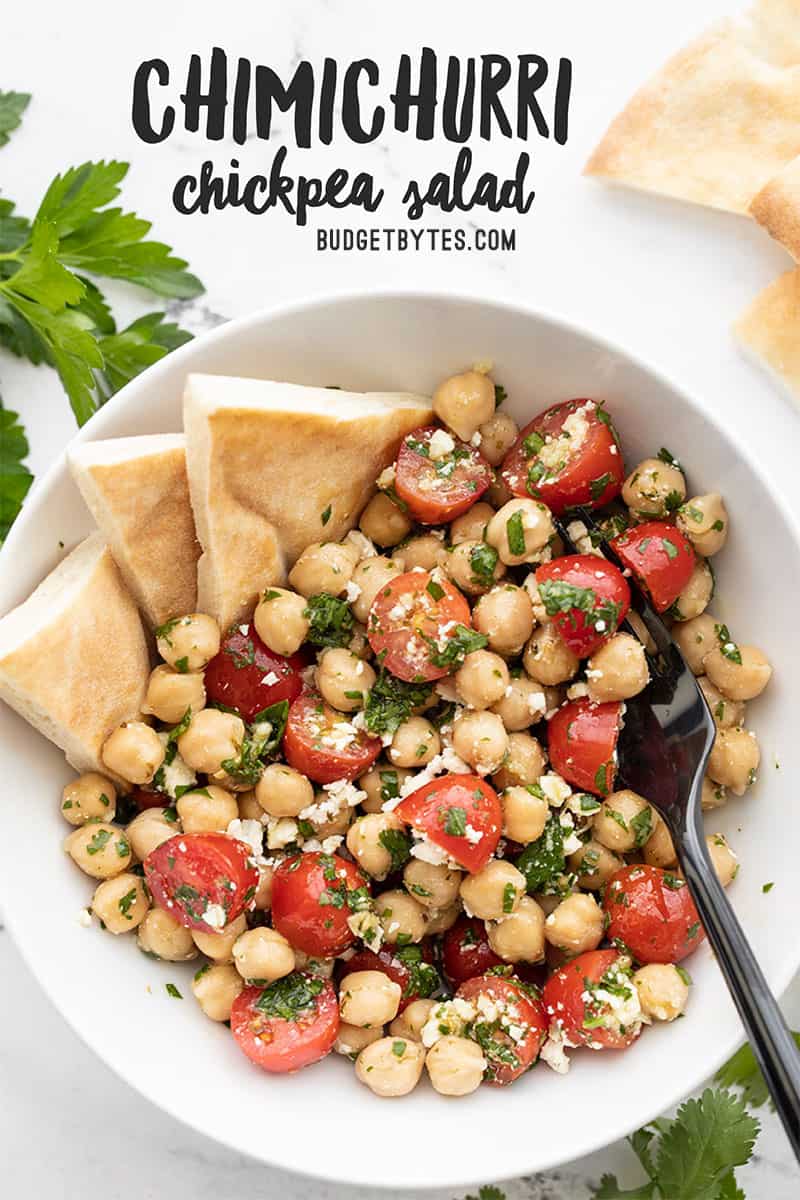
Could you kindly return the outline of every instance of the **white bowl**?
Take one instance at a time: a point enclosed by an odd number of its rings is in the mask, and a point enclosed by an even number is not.
[[[733,1049],[742,1032],[709,949],[704,946],[688,963],[695,982],[686,1020],[649,1031],[626,1054],[579,1052],[565,1079],[541,1066],[510,1089],[483,1088],[467,1099],[446,1101],[424,1084],[402,1102],[381,1101],[356,1082],[351,1064],[335,1056],[293,1077],[271,1077],[250,1066],[225,1029],[206,1020],[190,996],[191,967],[152,962],[131,944],[78,924],[92,887],[59,850],[66,831],[56,803],[69,772],[60,753],[0,704],[0,906],[14,937],[47,994],[84,1041],[127,1082],[172,1115],[224,1144],[268,1163],[325,1179],[382,1187],[460,1187],[548,1168],[609,1143],[656,1116],[710,1075]],[[800,946],[788,897],[795,893],[800,814],[791,783],[800,769],[800,746],[788,686],[800,671],[795,599],[800,593],[799,533],[765,483],[720,426],[662,377],[628,354],[562,322],[503,304],[433,295],[373,294],[314,300],[232,322],[184,347],[134,381],[95,417],[76,440],[178,430],[183,379],[188,371],[236,374],[352,388],[430,391],[440,378],[480,358],[491,358],[508,393],[507,409],[521,423],[556,400],[577,396],[604,398],[618,423],[629,464],[665,445],[682,459],[692,488],[722,491],[730,510],[732,536],[718,563],[720,600],[713,607],[740,639],[762,645],[777,667],[776,678],[750,715],[762,745],[762,776],[752,794],[713,815],[708,828],[730,834],[744,867],[730,892],[772,987],[783,991],[800,963]],[[67,549],[90,530],[90,519],[61,459],[35,490],[0,555],[0,613],[22,600]],[[185,997],[182,1003],[166,995],[165,982],[174,980]],[[766,880],[775,881],[774,892],[761,894]]]

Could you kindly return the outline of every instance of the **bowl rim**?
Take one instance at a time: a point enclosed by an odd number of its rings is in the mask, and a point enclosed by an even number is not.
[[[190,362],[198,345],[205,347],[248,332],[279,319],[302,316],[310,310],[369,300],[384,302],[416,300],[465,307],[492,308],[555,327],[626,361],[677,395],[688,408],[711,425],[716,435],[738,460],[744,459],[741,450],[722,422],[717,409],[698,400],[664,370],[626,345],[554,309],[488,294],[474,295],[456,289],[377,285],[357,288],[321,289],[223,321],[221,325],[198,335],[131,380],[81,427],[35,484],[0,551],[0,567],[9,565],[27,535],[27,526],[36,511],[47,504],[49,494],[67,468],[66,453],[74,444],[114,435],[104,430],[139,392],[157,385],[160,376]],[[5,926],[34,979],[74,1034],[129,1087],[192,1131],[264,1165],[322,1182],[367,1187],[381,1192],[396,1186],[392,1179],[376,1179],[342,1168],[347,1158],[342,1158],[334,1173],[311,1160],[299,1165],[281,1158],[280,1146],[270,1146],[270,1159],[255,1153],[250,1145],[215,1131],[209,1122],[196,1113],[186,1114],[167,1095],[157,1097],[129,1077],[123,1053],[107,1055],[94,1048],[88,1028],[86,1032],[62,1012],[53,989],[39,978],[33,948],[26,942],[23,920],[3,892],[3,879],[0,873],[0,902]],[[643,1095],[641,1125],[646,1124],[677,1104],[715,1073],[743,1041],[741,1023],[736,1015],[736,1032],[699,1074],[695,1071],[654,1108]],[[542,1172],[583,1157],[628,1136],[631,1131],[624,1122],[618,1125],[608,1120],[599,1139],[591,1127],[574,1131],[574,1152],[568,1161],[558,1152],[541,1156],[535,1169]],[[464,1188],[512,1179],[532,1169],[522,1156],[498,1173],[459,1174],[457,1161],[447,1182],[415,1183],[416,1190]],[[760,456],[746,455],[746,467],[770,495],[793,540],[796,553],[800,556],[800,522],[782,494],[771,486]],[[800,968],[800,943],[772,973],[771,986],[780,999]]]

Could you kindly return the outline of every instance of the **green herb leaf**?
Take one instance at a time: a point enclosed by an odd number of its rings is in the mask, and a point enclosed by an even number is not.
[[[444,832],[449,836],[462,837],[466,835],[467,818],[467,814],[464,808],[457,806],[452,806],[447,809],[443,819]]]
[[[564,851],[564,833],[557,814],[550,812],[543,832],[538,839],[527,846],[515,862],[515,866],[525,876],[528,893],[540,891],[557,876],[564,872],[566,863]]]
[[[487,637],[459,623],[446,637],[444,646],[441,650],[434,638],[425,638],[430,650],[430,660],[433,665],[441,667],[448,667],[454,670],[462,665],[465,657],[476,650],[484,648],[488,643]]]
[[[423,960],[422,951],[418,945],[409,945],[405,946],[395,946],[393,951],[394,957],[400,961],[409,973],[409,977],[403,991],[403,998],[413,995],[417,998],[428,998],[439,990],[441,982],[435,967]]]
[[[411,847],[411,837],[403,831],[395,829],[385,829],[379,833],[379,842],[389,854],[391,859],[390,872],[394,872],[401,869],[409,860]]]
[[[662,447],[658,452],[657,457],[659,460],[680,470],[681,469],[681,465],[678,459],[666,448]]]
[[[414,709],[425,704],[431,696],[432,686],[426,683],[418,684],[404,682],[382,670],[368,694],[364,712],[366,730],[374,735],[392,734],[409,716]]]
[[[508,519],[506,523],[506,531],[509,550],[512,555],[521,556],[525,554],[525,538],[521,511],[517,509]]]
[[[22,503],[33,481],[33,476],[23,462],[29,451],[28,441],[17,414],[6,409],[0,404],[0,545],[5,540],[11,525],[21,509]]]
[[[720,1069],[714,1079],[726,1088],[735,1087],[741,1088],[745,1104],[758,1108],[767,1103],[773,1107],[767,1087],[750,1045],[746,1042]],[[792,1036],[800,1050],[800,1032],[793,1032]]]
[[[635,836],[635,846],[638,848],[644,845],[649,839],[653,831],[653,810],[648,806],[630,820],[630,827]]]
[[[620,605],[609,599],[600,598],[592,588],[579,587],[561,579],[547,579],[538,584],[539,594],[548,617],[577,610],[592,618],[590,623],[596,627],[599,621],[605,624],[604,632],[613,633],[619,625]]]
[[[255,1008],[270,1017],[293,1021],[316,1006],[316,999],[323,990],[324,984],[322,979],[308,976],[299,972],[293,973],[275,981],[267,986],[255,1002]]]
[[[222,770],[238,782],[245,783],[252,787],[258,782],[268,761],[275,755],[280,745],[288,718],[289,704],[287,700],[282,700],[256,714],[249,726],[239,755],[235,758],[223,760],[221,764]]]
[[[482,541],[473,547],[470,553],[470,564],[474,581],[489,588],[495,581],[495,571],[499,557],[497,549]]]
[[[310,597],[302,614],[310,621],[307,640],[317,647],[344,647],[351,641],[354,625],[354,617],[347,601],[323,592]]]
[[[165,984],[165,989],[170,996],[174,998],[183,999],[183,996],[175,984],[169,982]]]
[[[507,394],[506,390],[502,385],[496,384],[495,387],[495,407],[497,408],[501,406],[507,398]]]
[[[759,1129],[759,1122],[746,1112],[744,1102],[730,1092],[707,1088],[699,1099],[689,1099],[679,1109],[677,1115],[662,1135],[656,1161],[658,1181],[662,1194],[673,1200],[717,1200],[721,1183],[733,1168],[745,1164],[750,1158]]]
[[[598,501],[611,483],[613,482],[613,477],[610,472],[606,472],[601,476],[590,481],[590,493],[593,501]]]
[[[12,91],[0,92],[0,148],[8,143],[10,134],[21,125],[22,116],[31,98],[30,94]]]
[[[742,663],[741,653],[737,644],[731,638],[727,625],[723,624],[715,624],[714,629],[719,645],[721,654],[736,664],[741,665]]]
[[[153,312],[140,317],[123,330],[100,337],[98,343],[103,359],[103,366],[96,376],[100,402],[103,403],[142,371],[162,358],[170,351],[191,340],[191,335],[173,323],[166,321],[164,312]]]

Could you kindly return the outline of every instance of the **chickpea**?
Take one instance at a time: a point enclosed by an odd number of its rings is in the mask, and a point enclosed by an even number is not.
[[[275,866],[269,865],[260,868],[259,882],[256,889],[253,905],[256,911],[269,911],[271,904],[272,888],[275,870]]]
[[[465,1037],[445,1035],[436,1042],[427,1052],[426,1065],[432,1085],[439,1094],[447,1096],[462,1096],[472,1093],[480,1086],[487,1063],[480,1046],[474,1041]]]
[[[201,671],[220,650],[220,631],[217,622],[210,616],[200,613],[194,613],[169,620],[156,631],[156,644],[158,652],[167,663],[181,673]]]
[[[455,674],[455,684],[460,701],[469,708],[484,709],[498,702],[505,694],[510,682],[509,672],[505,662],[501,657],[485,649],[480,649],[467,654],[462,665]]]
[[[334,1043],[334,1051],[355,1060],[362,1049],[383,1037],[384,1032],[382,1027],[370,1028],[361,1028],[344,1022],[340,1022],[336,1039]]]
[[[405,542],[402,547],[402,556],[406,571],[410,571],[416,568],[421,568],[426,571],[431,571],[441,565],[446,555],[446,551],[442,537],[431,532],[414,537]]]
[[[650,677],[644,648],[637,639],[627,633],[617,633],[601,646],[589,659],[586,672],[589,697],[594,701],[599,702],[625,700],[639,694],[648,683]]]
[[[640,615],[630,608],[625,619],[632,628],[636,637],[648,653],[655,655],[657,652],[657,647],[644,622]]]
[[[298,593],[284,588],[269,587],[263,594],[255,610],[253,619],[256,631],[267,647],[277,654],[289,656],[297,652],[307,637],[310,623],[306,613],[306,598]]]
[[[419,1081],[425,1061],[425,1050],[419,1042],[389,1037],[383,1037],[367,1046],[360,1052],[356,1061],[356,1074],[358,1079],[369,1087],[376,1095],[387,1098],[406,1095],[412,1091]]]
[[[599,891],[613,874],[625,865],[624,860],[594,839],[590,839],[583,846],[568,857],[568,867],[577,874],[579,887],[592,891]]]
[[[480,450],[484,458],[493,466],[498,466],[503,460],[518,436],[518,428],[514,420],[506,413],[497,410],[485,423],[480,426],[479,432],[481,437]]]
[[[546,919],[544,925],[544,936],[549,943],[573,955],[594,949],[600,944],[604,933],[604,914],[594,897],[585,893],[574,893],[563,900],[558,906]]]
[[[689,580],[672,605],[670,611],[677,621],[684,621],[694,619],[701,615],[705,610],[710,602],[714,591],[714,578],[709,565],[703,558],[697,559]]]
[[[169,724],[178,724],[189,708],[195,713],[203,708],[206,702],[206,694],[203,674],[199,672],[182,673],[163,663],[157,666],[151,673],[144,702],[142,706],[142,713],[155,716],[159,720]]]
[[[632,978],[638,994],[643,1015],[651,1020],[672,1022],[684,1012],[689,996],[688,974],[682,969],[672,964],[651,963],[637,970]]]
[[[264,980],[269,983],[291,974],[295,969],[295,954],[287,939],[275,930],[267,927],[261,926],[242,932],[233,945],[232,952],[234,965],[241,976],[247,980]]]
[[[523,665],[529,676],[543,685],[554,686],[572,679],[577,672],[579,665],[579,658],[563,643],[552,622],[535,629],[525,648],[523,658]]]
[[[247,928],[246,916],[242,914],[219,932],[210,933],[200,930],[192,930],[192,936],[196,946],[207,957],[216,963],[231,963],[233,959],[233,947],[236,941]]]
[[[462,876],[461,872],[451,868],[444,864],[431,864],[412,857],[405,866],[403,873],[404,886],[426,910],[440,911],[447,908],[455,902],[458,897]]]
[[[368,1028],[381,1027],[396,1017],[402,996],[402,988],[381,971],[373,970],[362,970],[345,975],[340,988],[339,1004],[341,1019],[351,1025]]]
[[[678,467],[654,458],[648,458],[639,463],[623,484],[622,499],[636,517],[647,519],[667,516],[686,497],[686,483],[682,472]]]
[[[443,909],[426,909],[424,914],[426,921],[426,935],[432,936],[444,933],[454,925],[459,918],[462,911],[460,901],[458,900]]]
[[[719,729],[708,762],[708,774],[713,781],[729,789],[736,795],[743,795],[749,785],[755,782],[756,774],[760,761],[760,750],[754,734],[744,729]]]
[[[382,811],[384,804],[400,795],[400,789],[407,778],[413,773],[409,770],[390,764],[379,762],[368,772],[359,778],[358,787],[366,793],[367,799],[361,802],[362,811],[369,813],[376,813]]]
[[[710,557],[721,549],[727,539],[729,520],[727,510],[719,493],[711,493],[691,498],[677,512],[677,526],[691,542],[696,552],[704,557]]]
[[[316,680],[317,686],[324,699],[335,708],[342,712],[352,712],[362,707],[366,700],[366,695],[375,683],[376,675],[372,667],[346,648],[330,648],[323,652],[316,670]]]
[[[453,747],[457,755],[482,774],[490,773],[498,769],[503,761],[509,746],[509,739],[501,720],[496,714],[486,711],[468,711],[460,715],[453,723]]]
[[[438,386],[433,395],[433,410],[437,417],[464,441],[469,442],[482,425],[490,419],[495,411],[495,386],[486,374],[473,370],[449,377]]]
[[[220,771],[225,760],[236,758],[240,753],[246,732],[244,722],[237,715],[210,708],[206,708],[192,716],[188,729],[177,739],[178,751],[185,762],[192,770],[207,774],[213,774]]]
[[[389,1027],[389,1033],[393,1036],[414,1041],[421,1042],[421,1030],[428,1020],[432,1009],[436,1002],[429,999],[418,999],[410,1003],[391,1023]]]
[[[347,645],[347,649],[358,657],[366,661],[370,659],[372,652],[369,643],[365,626],[355,622],[350,640]]]
[[[395,731],[388,754],[392,763],[404,768],[421,767],[430,762],[441,750],[441,741],[438,733],[432,724],[422,716],[411,716],[401,723]]]
[[[529,787],[521,786],[511,786],[501,793],[500,797],[503,813],[503,835],[522,845],[526,845],[538,839],[543,833],[549,813],[549,804],[544,797],[535,795]]]
[[[126,871],[132,860],[131,844],[121,828],[111,824],[100,822],[92,822],[74,830],[66,839],[64,845],[67,852],[84,873],[96,879],[109,879]]]
[[[358,817],[347,831],[346,846],[356,861],[367,874],[378,881],[385,879],[392,869],[395,858],[391,851],[392,840],[403,842],[405,827],[403,822],[391,812],[377,812]]]
[[[112,773],[133,784],[140,785],[150,782],[164,760],[164,749],[162,743],[154,729],[140,721],[130,721],[122,724],[111,734],[102,747],[101,757],[105,765]]]
[[[272,763],[267,766],[256,785],[255,792],[256,799],[263,810],[273,817],[297,817],[301,811],[314,803],[314,789],[308,778],[293,768],[281,763]]]
[[[175,804],[185,833],[225,832],[232,821],[239,818],[238,804],[234,795],[220,787],[210,784],[203,789],[184,793]]]
[[[412,527],[412,523],[406,513],[383,492],[378,492],[367,504],[360,517],[359,527],[364,534],[374,542],[383,547],[393,547],[404,539]]]
[[[725,837],[721,834],[706,835],[706,845],[713,865],[718,878],[723,887],[727,887],[738,874],[740,864],[735,854],[730,847]]]
[[[487,592],[491,585],[505,574],[506,568],[497,555],[496,550],[483,541],[463,540],[445,552],[442,564],[448,576],[459,589],[468,595],[479,595]]]
[[[512,913],[518,908],[520,900],[526,893],[526,877],[510,863],[503,860],[492,859],[479,871],[464,878],[460,886],[461,899],[469,914],[485,920],[500,920]]]
[[[539,742],[529,734],[523,732],[508,734],[508,749],[501,767],[493,776],[493,781],[500,791],[513,786],[528,786],[536,782],[544,772],[545,764],[545,755]]]
[[[535,571],[531,571],[522,581],[522,587],[530,599],[534,621],[534,625],[546,625],[552,622],[552,618],[548,614],[540,594]]]
[[[643,855],[645,862],[649,865],[667,869],[677,865],[677,857],[672,839],[666,824],[660,816],[651,809],[655,819],[653,831],[643,848]]]
[[[244,820],[256,820],[260,821],[263,815],[263,810],[257,801],[254,788],[238,793],[236,797],[239,819]]]
[[[721,785],[715,783],[706,775],[703,780],[702,786],[701,805],[703,811],[709,811],[723,806],[727,801],[726,788]]]
[[[486,533],[486,541],[497,550],[501,560],[508,565],[518,565],[525,562],[540,561],[544,550],[556,532],[549,509],[539,501],[523,498],[514,498],[503,506],[493,517],[489,523]]]
[[[335,596],[343,596],[352,577],[359,555],[358,549],[351,543],[346,544],[328,542],[312,544],[303,551],[289,574],[289,582],[292,588],[307,598],[323,592]]]
[[[142,811],[127,825],[125,832],[134,855],[141,863],[158,846],[181,831],[181,826],[177,821],[168,819],[164,814],[166,810],[162,808],[153,808]]]
[[[142,878],[129,872],[124,872],[100,883],[94,894],[91,907],[108,932],[116,935],[133,930],[142,922],[150,905],[149,898]]]
[[[197,956],[198,952],[193,940],[191,932],[161,908],[153,907],[146,912],[137,932],[138,945],[143,951],[165,961],[178,962],[191,960]]]
[[[532,963],[541,961],[545,953],[545,914],[538,902],[530,896],[522,896],[515,911],[500,921],[490,923],[487,928],[487,934],[490,947],[504,962],[517,962],[522,961]]]
[[[495,477],[485,495],[486,501],[492,506],[494,510],[498,510],[513,498],[513,494],[500,473],[495,473]]]
[[[366,622],[372,604],[379,591],[389,582],[404,571],[404,564],[396,558],[388,558],[381,556],[373,556],[361,560],[353,571],[352,581],[360,590],[359,595],[351,604],[352,612],[358,621]]]
[[[88,821],[98,819],[112,821],[115,815],[117,794],[115,786],[107,777],[95,772],[87,772],[70,781],[62,790],[61,811],[63,816],[71,825],[80,826]]]
[[[450,543],[454,546],[464,541],[483,542],[486,528],[494,513],[494,509],[484,501],[479,501],[452,522],[449,531]]]
[[[195,975],[191,986],[192,990],[204,1014],[214,1021],[223,1022],[230,1020],[233,1003],[245,986],[244,981],[234,967],[227,963],[201,967]]]
[[[744,723],[745,715],[745,707],[744,702],[732,700],[724,696],[706,676],[700,676],[697,680],[699,686],[703,693],[708,704],[715,722],[718,728],[726,728],[739,727]]]
[[[508,732],[522,732],[541,719],[550,707],[543,687],[524,674],[520,674],[510,680],[503,697],[491,706],[493,712],[499,716]]]
[[[672,638],[678,646],[687,664],[694,674],[698,676],[704,674],[703,662],[707,654],[718,645],[716,633],[717,620],[706,611],[694,619],[674,624],[671,632]]]
[[[349,805],[345,799],[340,799],[335,809],[330,802],[332,798],[328,793],[321,791],[315,795],[315,804],[325,803],[324,811],[328,814],[322,819],[317,815],[313,815],[308,818],[317,838],[322,841],[329,837],[346,834],[354,820],[355,809]]]
[[[300,971],[305,971],[318,977],[331,979],[333,976],[336,960],[332,958],[317,958],[306,954],[302,951],[295,949],[296,969]]]
[[[394,889],[383,893],[375,898],[374,909],[382,924],[384,941],[389,944],[420,942],[427,932],[423,908],[415,899],[402,890]]]
[[[494,588],[479,599],[473,611],[473,626],[488,638],[488,646],[492,651],[505,656],[518,655],[534,630],[534,617],[530,596],[525,589],[512,584],[505,584]]]
[[[755,698],[763,692],[772,674],[772,668],[766,656],[756,647],[728,642],[723,645],[718,643],[709,651],[704,660],[705,674],[724,696],[733,701],[747,701]],[[737,661],[736,651],[741,662]]]
[[[651,836],[655,826],[656,813],[641,796],[631,790],[625,789],[611,793],[603,802],[593,821],[593,837],[609,849],[619,854],[627,853],[645,844]]]

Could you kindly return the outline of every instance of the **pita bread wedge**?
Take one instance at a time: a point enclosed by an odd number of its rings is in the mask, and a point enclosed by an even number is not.
[[[783,274],[760,293],[735,324],[734,333],[743,347],[787,386],[796,402],[800,404],[800,285],[800,268]]]
[[[800,157],[791,162],[756,195],[750,206],[750,213],[767,231],[771,236],[785,247],[796,261],[800,262]]]
[[[758,0],[747,13],[718,23],[674,56],[633,98],[611,125],[586,166],[586,173],[638,188],[729,211],[746,213],[754,196],[800,152],[800,0]]]
[[[108,775],[99,754],[106,737],[122,722],[138,716],[149,676],[149,660],[144,630],[135,604],[125,587],[103,536],[97,532],[78,545],[39,585],[29,599],[0,619],[0,698],[61,749],[76,771],[95,770]]]
[[[198,608],[215,616],[223,628],[251,613],[257,596],[267,585],[282,583],[287,571],[307,545],[318,540],[339,540],[354,527],[382,469],[391,461],[404,435],[433,417],[429,398],[405,393],[355,393],[276,382],[190,374],[184,394],[184,420],[191,499],[202,553],[198,569]]]
[[[67,454],[71,472],[94,518],[105,537],[125,581],[152,629],[172,618],[196,610],[196,572],[200,549],[195,533],[186,472],[185,438],[181,435],[154,435],[100,441],[78,445]]]

